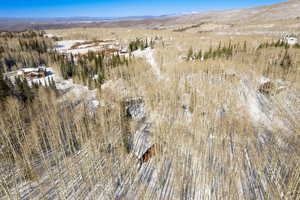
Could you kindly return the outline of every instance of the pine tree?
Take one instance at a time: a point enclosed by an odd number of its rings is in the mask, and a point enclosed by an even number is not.
[[[191,46],[190,48],[187,55],[187,60],[188,60],[192,59],[194,52],[193,53],[193,49]]]
[[[243,47],[243,51],[246,52],[247,50],[247,41],[244,41]]]
[[[0,101],[3,102],[6,98],[7,97],[11,95],[11,89],[4,78],[4,77],[2,73],[0,73]]]

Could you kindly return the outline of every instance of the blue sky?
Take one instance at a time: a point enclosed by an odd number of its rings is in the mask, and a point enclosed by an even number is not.
[[[218,10],[223,9],[230,9],[250,7],[281,2],[284,0],[205,0],[0,0],[0,17],[63,17],[78,16],[101,17],[119,17],[130,16],[155,15],[182,13],[196,11]]]

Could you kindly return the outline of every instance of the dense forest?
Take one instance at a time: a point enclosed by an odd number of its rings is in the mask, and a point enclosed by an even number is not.
[[[54,43],[58,38],[52,38],[44,37],[45,32],[41,31],[28,31],[24,32],[1,32],[0,35],[0,85],[0,98],[3,102],[7,96],[14,96],[26,103],[27,100],[31,101],[37,93],[37,89],[39,88],[39,84],[34,84],[33,87],[29,87],[27,80],[18,78],[13,84],[4,74],[24,68],[36,68],[40,66],[58,66],[61,76],[65,79],[73,78],[83,84],[93,88],[99,88],[105,79],[105,75],[106,71],[120,65],[128,65],[129,59],[126,58],[117,54],[107,54],[104,52],[90,52],[86,55],[76,55],[60,54],[53,50]],[[132,46],[140,45],[141,42],[137,41],[130,44]],[[49,85],[51,88],[55,89],[55,84],[53,80]]]

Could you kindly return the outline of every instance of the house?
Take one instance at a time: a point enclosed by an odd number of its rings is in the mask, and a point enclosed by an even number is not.
[[[34,78],[41,78],[47,76],[47,71],[46,67],[42,66],[37,67],[39,68],[25,68],[21,69],[20,73],[18,73],[18,75],[22,75],[24,77],[33,79]]]
[[[294,37],[286,37],[285,39],[288,44],[290,45],[294,45],[298,43],[298,39]]]
[[[298,38],[295,37],[294,34],[283,33],[281,37],[283,39],[280,39],[290,45],[296,45],[298,42]]]

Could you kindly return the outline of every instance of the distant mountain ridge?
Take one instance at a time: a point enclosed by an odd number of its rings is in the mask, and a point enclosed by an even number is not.
[[[158,18],[162,18],[175,16],[179,16],[179,14],[164,14],[166,15],[152,16],[154,15],[135,16],[115,17],[92,17],[84,16],[64,17],[24,17],[26,18],[18,17],[0,17],[0,21],[9,21],[30,22],[32,23],[37,22],[59,22],[78,21],[94,21],[113,20],[119,20],[138,19]]]
[[[140,16],[118,17],[73,17],[41,18],[0,18],[0,30],[17,31],[21,31],[27,29],[55,29],[79,27],[101,27],[105,28],[118,27],[155,28],[161,28],[170,27],[175,25],[179,25],[199,24],[203,22],[220,22],[239,23],[255,21],[263,21],[282,20],[296,18],[300,18],[300,0],[291,0],[286,2],[252,8],[247,8],[231,10],[199,12],[195,12],[190,14],[175,14],[155,16]]]

